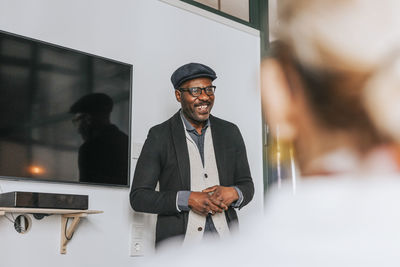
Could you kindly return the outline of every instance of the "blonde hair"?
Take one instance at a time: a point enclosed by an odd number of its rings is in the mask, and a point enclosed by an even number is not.
[[[294,66],[304,83],[305,90],[315,113],[322,123],[328,127],[340,129],[352,129],[361,133],[370,144],[379,139],[376,128],[386,136],[400,140],[400,104],[395,102],[400,100],[400,15],[400,0],[279,0],[278,5],[278,27],[274,30],[284,49],[279,49],[280,58]]]

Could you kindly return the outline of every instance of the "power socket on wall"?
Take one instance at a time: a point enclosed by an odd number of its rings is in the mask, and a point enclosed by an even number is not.
[[[132,224],[131,230],[130,241],[130,256],[144,256],[145,248],[144,240],[145,232],[145,225],[143,224]]]

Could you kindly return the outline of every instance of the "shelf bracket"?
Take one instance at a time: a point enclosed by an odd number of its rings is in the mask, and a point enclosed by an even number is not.
[[[76,230],[81,218],[85,217],[89,214],[96,214],[103,213],[103,211],[95,210],[82,210],[60,209],[34,208],[9,207],[8,207],[0,207],[0,217],[3,216],[7,213],[37,214],[42,214],[55,215],[53,214],[61,215],[61,223],[60,254],[66,254],[66,248],[68,243],[71,239],[73,235]],[[68,227],[67,223],[69,218],[73,219]]]
[[[81,218],[87,216],[87,213],[78,213],[74,214],[65,214],[61,216],[61,242],[60,253],[62,254],[66,254],[66,248],[68,243],[71,239],[79,223]],[[73,219],[71,223],[67,229],[67,222],[69,218]]]

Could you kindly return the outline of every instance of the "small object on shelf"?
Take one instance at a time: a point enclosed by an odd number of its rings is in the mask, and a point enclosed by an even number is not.
[[[29,192],[14,191],[16,192],[9,192],[0,194],[0,207],[41,208],[68,209],[75,209],[84,210],[88,209],[88,196],[86,195],[65,194],[53,193]]]

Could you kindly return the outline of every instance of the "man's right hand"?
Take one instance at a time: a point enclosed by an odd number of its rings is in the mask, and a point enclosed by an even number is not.
[[[214,214],[218,212],[221,213],[223,210],[219,207],[212,203],[212,202],[209,198],[209,194],[204,192],[191,192],[189,198],[188,202],[188,206],[195,212],[201,215],[207,216],[209,214]]]

